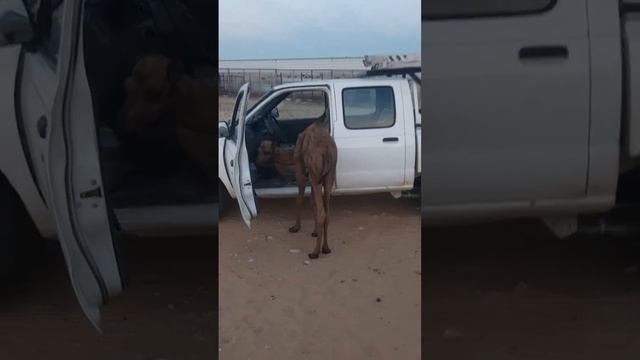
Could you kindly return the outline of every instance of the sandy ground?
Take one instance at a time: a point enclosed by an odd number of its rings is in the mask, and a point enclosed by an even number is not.
[[[56,244],[52,242],[45,261],[38,266],[30,280],[8,296],[3,294],[0,301],[0,360],[47,359],[146,360],[199,359],[213,359],[216,352],[216,316],[214,303],[216,294],[213,283],[215,272],[213,253],[215,249],[215,238],[183,239],[131,239],[132,278],[130,286],[125,293],[107,306],[103,313],[103,335],[98,334],[82,314],[69,282],[63,258]]]
[[[423,276],[426,296],[424,300],[426,347],[424,351],[429,360],[450,359],[488,359],[495,360],[518,359],[558,360],[565,359],[637,359],[640,353],[640,275],[638,268],[640,258],[637,243],[579,237],[563,240],[554,239],[539,223],[515,222],[503,224],[450,228],[425,228],[423,247],[426,267]]]
[[[290,234],[287,230],[292,224],[294,199],[260,199],[260,214],[248,230],[235,209],[219,222],[219,253],[220,359],[420,359],[420,315],[421,311],[420,284],[420,213],[414,200],[395,200],[388,193],[374,196],[332,197],[329,244],[334,252],[306,265],[307,255],[313,248],[311,210],[306,207],[300,234]],[[300,252],[291,253],[291,248]]]

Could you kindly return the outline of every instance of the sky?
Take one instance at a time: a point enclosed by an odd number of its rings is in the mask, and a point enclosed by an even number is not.
[[[421,5],[419,0],[352,0],[348,1],[328,0],[297,0],[219,0],[219,56],[221,60],[241,59],[329,57],[355,56],[420,52],[421,16]]]

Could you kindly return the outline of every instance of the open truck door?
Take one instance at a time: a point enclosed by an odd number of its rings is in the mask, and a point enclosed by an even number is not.
[[[240,89],[234,107],[233,115],[229,129],[229,133],[224,144],[224,161],[225,169],[228,175],[245,224],[250,227],[251,219],[257,215],[257,211],[251,177],[248,155],[245,140],[245,131],[247,107],[247,103],[250,92],[250,84],[246,83]]]
[[[118,259],[117,233],[112,233],[113,228],[104,194],[91,94],[84,66],[82,24],[83,0],[66,0],[62,5],[63,16],[60,49],[57,67],[57,86],[47,127],[46,118],[41,124],[43,129],[42,134],[48,141],[48,147],[39,166],[43,166],[48,188],[47,204],[56,221],[57,231],[75,293],[85,315],[99,329],[101,307],[111,298],[122,292],[124,274]]]

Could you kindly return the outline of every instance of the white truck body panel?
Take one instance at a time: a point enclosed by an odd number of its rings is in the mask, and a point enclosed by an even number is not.
[[[54,84],[48,82],[42,86],[34,86],[28,82],[35,79],[23,79],[21,88],[29,98],[18,107],[26,120],[22,123],[30,154],[38,157],[32,162],[37,183],[47,187],[42,193],[50,211],[48,218],[55,221],[56,233],[61,245],[75,293],[86,316],[95,326],[99,327],[101,306],[111,297],[118,295],[122,289],[122,282],[111,232],[111,225],[103,190],[91,93],[85,71],[82,30],[83,1],[66,1],[60,5],[63,12],[60,49]],[[29,193],[40,197],[34,182],[30,180],[29,185],[35,188]],[[52,80],[51,73],[45,72],[43,81]],[[20,165],[28,165],[22,151]],[[23,109],[23,105],[34,105],[28,109]],[[16,134],[13,141],[19,141],[20,136]],[[54,70],[49,66],[40,69]],[[36,68],[29,69],[37,74]],[[34,124],[38,130],[33,131]]]
[[[424,139],[423,168],[429,169],[429,175],[423,178],[423,214],[428,219],[455,216],[457,208],[462,213],[513,215],[510,210],[527,209],[534,212],[536,204],[548,203],[567,204],[586,201],[588,184],[590,113],[590,60],[586,0],[564,0],[556,3],[555,7],[543,13],[525,15],[450,19],[423,21],[423,66],[429,70],[423,78],[423,107],[428,117],[423,127]]]
[[[233,133],[231,137],[224,139],[225,145],[221,160],[225,167],[225,174],[229,176],[234,193],[239,195],[237,199],[243,220],[247,226],[250,226],[251,219],[257,215],[257,210],[255,202],[251,180],[250,169],[244,133],[245,133],[247,104],[250,94],[249,84],[244,84],[241,88],[235,103],[234,116],[232,123],[232,129]]]
[[[606,198],[610,200],[594,212],[602,212],[610,209],[615,205],[617,187],[620,169],[622,108],[623,88],[622,55],[619,15],[619,5],[617,1],[588,0],[590,55],[590,97],[589,166],[587,189],[587,198]],[[586,209],[573,214],[587,213]]]
[[[346,89],[363,86],[363,83],[359,85],[336,83],[331,87],[333,93],[336,116],[332,117],[333,135],[338,151],[338,158],[336,174],[336,188],[343,189],[349,189],[399,187],[406,184],[405,177],[407,162],[414,163],[407,160],[406,148],[407,138],[405,131],[405,123],[414,119],[407,118],[403,98],[402,89],[398,82],[387,84],[383,81],[376,81],[370,86],[389,86],[393,89],[395,105],[395,122],[390,128],[360,129],[348,129],[344,121],[342,92]],[[411,150],[415,152],[414,136],[410,136]],[[396,139],[396,141],[388,142],[382,142],[384,138]],[[409,172],[413,174],[413,165]]]
[[[3,117],[0,121],[0,143],[3,147],[0,153],[0,171],[17,192],[41,234],[46,237],[51,237],[55,232],[55,223],[40,196],[30,170],[22,143],[16,116],[16,76],[18,76],[21,47],[20,45],[0,47],[0,113]]]
[[[46,159],[51,208],[57,223],[58,233],[76,295],[86,315],[95,326],[99,328],[101,307],[110,298],[118,295],[122,290],[122,281],[116,257],[107,206],[104,196],[91,196],[87,194],[96,190],[104,192],[100,165],[92,98],[85,69],[82,23],[83,0],[64,2],[64,17],[58,67],[58,86],[51,115],[49,153]]]
[[[48,122],[53,105],[57,88],[56,66],[39,52],[24,52],[19,88],[20,96],[20,119],[17,123],[22,129],[27,146],[27,151],[32,162],[42,162],[48,149],[48,140],[38,133]],[[46,179],[46,168],[34,164],[33,169],[37,185],[44,199],[49,198],[48,189],[49,185]]]

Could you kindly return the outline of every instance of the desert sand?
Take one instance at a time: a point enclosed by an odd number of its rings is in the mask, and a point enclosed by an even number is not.
[[[236,208],[219,223],[219,303],[220,359],[420,359],[420,317],[421,309],[420,286],[420,214],[416,200],[397,200],[386,194],[371,196],[333,197],[330,217],[329,240],[333,253],[311,261],[306,256],[313,248],[315,239],[311,237],[312,219],[307,200],[301,232],[293,235],[287,231],[294,218],[294,199],[260,199],[260,215],[251,223],[251,230],[244,225]]]

